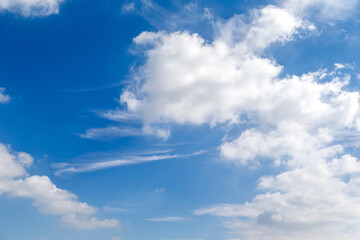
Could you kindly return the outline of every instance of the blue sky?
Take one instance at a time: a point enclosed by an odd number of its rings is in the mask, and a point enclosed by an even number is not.
[[[0,0],[0,240],[58,240],[62,239],[91,240],[239,240],[358,239],[360,216],[360,163],[358,151],[360,126],[359,61],[358,57],[360,24],[358,0],[333,1],[319,0],[248,1],[166,1],[144,0],[127,1],[65,0]]]

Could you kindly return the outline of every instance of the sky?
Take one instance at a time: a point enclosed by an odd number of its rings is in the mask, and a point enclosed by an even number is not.
[[[226,1],[154,0],[0,0],[0,240],[301,240],[358,240],[360,217],[360,71],[359,67],[360,31],[359,0],[230,0]]]

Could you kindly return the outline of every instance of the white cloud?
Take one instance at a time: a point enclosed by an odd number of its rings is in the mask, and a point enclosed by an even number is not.
[[[134,11],[135,7],[135,3],[134,2],[130,2],[130,3],[123,4],[122,8],[122,12],[124,13],[128,13]]]
[[[45,16],[53,14],[57,14],[59,11],[59,5],[65,0],[0,0],[0,10],[5,10],[18,14],[20,14],[26,17],[33,16]]]
[[[137,116],[135,114],[120,110],[116,109],[118,110],[101,111],[97,112],[100,117],[114,121],[120,122],[124,122],[137,120]]]
[[[225,141],[220,148],[224,160],[242,164],[252,163],[257,164],[264,158],[274,160],[275,164],[286,168],[283,172],[275,176],[262,177],[259,182],[259,191],[263,192],[254,197],[251,201],[241,205],[228,206],[220,205],[207,209],[203,209],[197,214],[209,214],[226,217],[239,217],[236,221],[229,220],[226,225],[245,239],[337,239],[347,234],[348,239],[354,239],[359,232],[356,226],[359,221],[360,199],[358,194],[353,194],[358,191],[357,179],[360,171],[358,159],[348,154],[344,154],[345,147],[339,143],[334,143],[334,139],[338,132],[344,129],[358,130],[357,121],[359,114],[359,96],[357,92],[347,92],[342,87],[348,80],[339,81],[338,77],[320,84],[320,79],[313,81],[324,74],[310,74],[302,77],[306,81],[294,78],[287,80],[279,80],[276,84],[285,84],[281,91],[271,91],[277,97],[269,99],[270,107],[266,106],[267,102],[262,103],[265,108],[257,110],[258,122],[264,126],[246,130],[236,139],[229,142]],[[268,124],[272,130],[266,130]],[[353,228],[351,235],[348,228]]]
[[[97,219],[99,218],[93,217],[84,216],[73,214],[69,215],[66,215],[61,218],[60,221],[67,225],[69,225],[75,228],[80,229],[86,229],[107,228],[115,228],[119,227],[119,223],[118,221],[114,219],[109,219],[101,220]]]
[[[316,28],[305,19],[315,11],[333,18],[342,18],[356,1],[348,1],[348,6],[340,7],[341,1],[303,1],[287,0],[278,7],[270,5],[253,12],[249,21],[244,20],[244,16],[236,16],[224,23],[217,23],[217,37],[210,43],[199,35],[186,32],[142,32],[133,42],[145,52],[146,63],[141,66],[134,82],[121,96],[120,101],[127,106],[128,111],[143,120],[145,128],[158,128],[173,124],[209,124],[214,127],[221,123],[230,126],[239,125],[244,122],[251,124],[252,128],[244,130],[235,140],[226,135],[219,149],[223,160],[237,164],[254,164],[259,166],[263,160],[273,161],[282,172],[273,176],[264,176],[259,180],[258,193],[252,200],[242,204],[221,204],[195,211],[196,215],[209,214],[225,218],[224,224],[236,233],[236,238],[256,240],[287,239],[356,239],[360,230],[357,226],[360,221],[360,196],[358,192],[360,168],[359,159],[345,152],[348,145],[335,141],[339,133],[360,131],[359,93],[346,89],[351,77],[341,73],[343,64],[337,63],[333,72],[325,69],[299,76],[279,77],[283,69],[273,59],[264,57],[263,51],[274,43],[294,40],[300,31],[310,31]]]
[[[163,32],[143,32],[133,40],[139,48],[146,48],[147,63],[141,69],[139,75],[135,77],[135,84],[121,94],[120,102],[127,105],[128,112],[116,110],[102,113],[101,116],[116,121],[125,121],[129,119],[142,119],[144,123],[142,131],[146,134],[152,134],[164,139],[170,138],[170,130],[158,124],[171,122],[197,124],[209,123],[213,126],[218,123],[229,122],[237,122],[241,113],[246,106],[250,106],[264,88],[281,72],[281,67],[276,65],[272,60],[260,57],[254,54],[275,42],[283,42],[291,40],[298,28],[308,28],[300,19],[281,9],[274,6],[269,6],[253,13],[253,24],[246,24],[239,15],[234,17],[226,23],[218,23],[217,28],[219,32],[217,39],[211,43],[206,42],[200,35],[183,32],[177,32],[170,34]],[[105,136],[125,135],[116,127],[100,129],[90,129],[81,137],[94,138]],[[253,85],[249,91],[248,85]]]
[[[209,45],[200,36],[186,33],[177,33],[169,34],[144,32],[135,39],[136,44],[155,44],[154,48],[148,52],[148,60],[142,73],[145,83],[136,93],[127,91],[122,94],[121,101],[126,103],[130,112],[136,112],[143,117],[145,124],[150,124],[156,122],[168,122],[202,124],[209,122],[213,124],[229,121],[237,121],[241,110],[240,106],[250,105],[251,101],[256,100],[256,95],[261,94],[256,87],[258,78],[263,76],[265,84],[269,83],[280,72],[281,68],[273,64],[270,60],[246,55],[238,57],[225,42],[215,42]],[[248,89],[245,85],[253,85],[253,89]]]
[[[157,1],[149,0],[134,0],[123,4],[121,10],[123,14],[136,14],[140,16],[146,20],[150,24],[156,28],[159,29],[171,31],[175,31],[180,29],[195,28],[199,27],[203,29],[211,26],[212,14],[208,8],[199,8],[198,3],[196,2],[190,2],[187,4],[179,5],[175,4],[175,9],[170,10],[159,5]]]
[[[332,141],[332,138],[330,130],[326,128],[321,128],[317,129],[317,132],[309,133],[299,123],[285,123],[281,122],[276,130],[264,133],[254,129],[244,131],[238,138],[233,141],[223,143],[220,148],[224,160],[242,164],[246,164],[252,161],[256,161],[257,157],[270,158],[277,161],[274,163],[280,164],[283,157],[291,157],[291,162],[289,159],[285,159],[287,164],[297,165],[307,161],[310,154],[314,154],[315,150],[319,150],[322,149],[321,156],[342,151],[343,149],[341,145],[336,145],[327,148],[327,151],[324,150],[327,144]]]
[[[285,42],[290,40],[296,31],[296,29],[302,26],[302,21],[298,18],[283,9],[270,5],[256,12],[256,15],[246,36],[243,43],[245,48],[258,49],[262,49],[266,48],[270,44],[274,42]]]
[[[11,151],[10,147],[7,147],[0,143],[0,194],[7,194],[12,197],[26,197],[34,200],[34,206],[36,206],[41,213],[47,214],[58,215],[62,223],[72,227],[82,229],[105,228],[111,228],[119,226],[118,220],[112,219],[101,220],[93,216],[98,210],[84,202],[79,202],[74,194],[62,189],[56,187],[47,176],[29,175],[25,168],[32,165],[33,159],[29,154],[20,152]]]
[[[140,129],[128,127],[121,127],[109,126],[111,127],[101,128],[95,128],[87,129],[84,134],[77,134],[82,138],[84,138],[98,140],[106,140],[118,137],[139,136],[140,136],[144,135],[143,131]]]
[[[195,215],[204,215],[208,214],[223,217],[235,217],[240,216],[251,217],[255,217],[257,216],[261,213],[255,209],[252,208],[252,206],[246,206],[249,205],[248,203],[243,205],[227,204],[221,204],[216,206],[210,207],[212,208],[199,209],[195,211]]]
[[[220,205],[197,211],[196,214],[210,214],[229,218],[226,226],[245,239],[338,239],[346,235],[346,239],[356,239],[360,230],[357,226],[359,222],[360,202],[358,179],[358,175],[353,175],[349,182],[339,177],[339,174],[359,173],[359,160],[351,158],[350,163],[345,161],[337,161],[338,166],[334,168],[334,162],[319,158],[310,158],[306,166],[291,168],[280,174],[261,178],[259,184],[259,189],[266,192],[257,195],[251,201],[241,205],[226,206]],[[352,165],[356,165],[357,169],[348,169]],[[342,158],[350,159],[349,155]]]
[[[329,119],[329,124],[352,125],[357,114],[357,104],[358,93],[342,91],[343,86],[347,84],[347,76],[336,77],[324,83],[320,83],[325,74],[329,77],[334,74],[321,71],[299,77],[294,75],[280,80],[278,76],[282,69],[272,60],[258,56],[257,51],[264,48],[277,41],[288,41],[299,27],[303,27],[298,20],[284,10],[272,6],[268,6],[259,11],[252,23],[246,27],[246,36],[239,40],[236,36],[236,31],[227,31],[211,44],[207,42],[197,34],[191,34],[184,32],[178,32],[170,34],[163,32],[154,33],[150,32],[144,32],[134,39],[135,44],[149,48],[146,52],[147,62],[140,70],[139,75],[140,81],[137,81],[122,94],[120,99],[122,103],[126,104],[129,112],[138,115],[144,122],[144,130],[159,123],[198,124],[210,123],[213,127],[219,123],[229,122],[234,123],[238,122],[241,115],[255,112],[261,120],[268,123],[275,124],[281,120],[292,120],[299,121],[303,124],[319,125]],[[278,22],[286,22],[283,27],[279,26]]]
[[[358,6],[359,2],[358,0],[286,0],[284,1],[279,1],[286,10],[295,14],[300,15],[308,15],[312,14],[317,15],[324,20],[335,19],[344,19],[348,17],[350,12],[355,12]]]
[[[342,69],[346,67],[344,64],[339,63],[335,63],[334,65],[336,69]]]
[[[5,88],[0,87],[0,104],[3,103],[8,103],[10,100],[11,99],[9,95],[4,94],[5,90]]]
[[[107,161],[95,162],[79,164],[58,164],[56,167],[60,168],[60,170],[56,171],[56,174],[69,173],[75,173],[95,171],[108,168],[139,164],[144,163],[155,161],[165,160],[179,158],[183,158],[200,155],[205,151],[201,150],[199,151],[188,154],[171,154],[159,155],[143,156],[129,157],[126,159],[120,159]]]

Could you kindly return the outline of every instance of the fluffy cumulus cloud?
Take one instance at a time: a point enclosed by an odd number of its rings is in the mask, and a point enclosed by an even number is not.
[[[284,11],[273,6],[269,6],[259,11],[254,25],[248,28],[249,35],[242,36],[244,41],[234,44],[238,31],[227,33],[227,36],[211,43],[207,43],[200,35],[183,32],[169,34],[162,32],[155,33],[149,32],[144,32],[134,39],[135,44],[152,48],[146,52],[147,62],[141,70],[139,84],[121,94],[121,101],[127,104],[128,110],[142,116],[145,123],[150,125],[157,122],[169,122],[197,124],[209,123],[213,125],[225,122],[236,122],[243,111],[250,111],[263,102],[261,100],[263,94],[262,90],[272,86],[272,82],[281,71],[281,67],[272,61],[255,55],[254,51],[264,47],[272,42],[285,40],[289,38],[299,25],[299,21]],[[268,31],[268,29],[277,27],[278,31]],[[279,22],[287,22],[279,27]],[[268,18],[273,19],[269,23]]]
[[[252,12],[249,21],[244,21],[244,16],[235,16],[226,22],[215,23],[216,37],[210,43],[199,35],[186,32],[143,32],[134,39],[134,43],[145,52],[145,64],[139,68],[133,83],[122,93],[120,100],[127,107],[128,113],[144,121],[144,129],[155,134],[164,127],[173,124],[201,124],[238,126],[245,122],[252,126],[234,138],[226,135],[219,149],[222,159],[232,164],[261,167],[261,161],[272,162],[280,174],[260,177],[258,187],[258,194],[249,202],[237,204],[221,204],[198,210],[194,214],[201,215],[207,214],[221,217],[226,225],[241,239],[314,239],[356,239],[359,233],[360,199],[359,193],[360,161],[347,151],[346,134],[360,131],[359,92],[348,90],[347,86],[351,80],[349,75],[342,74],[338,64],[331,70],[324,69],[299,76],[279,77],[283,69],[272,59],[264,57],[263,51],[274,43],[294,40],[301,32],[315,30],[307,17],[317,11],[322,20],[329,17],[340,19],[358,2],[350,0],[345,4],[339,1],[303,1],[290,0],[281,2],[278,6],[270,5]]]
[[[10,149],[11,148],[0,143],[0,194],[5,194],[12,197],[23,197],[33,199],[34,203],[33,204],[41,213],[48,214],[57,215],[61,217],[60,220],[62,223],[71,227],[82,229],[105,228],[109,228],[118,227],[119,224],[117,220],[113,219],[109,219],[101,220],[95,217],[97,209],[84,202],[80,202],[77,200],[77,196],[65,190],[56,187],[47,176],[30,175],[25,169],[33,164],[33,159],[29,154],[21,152],[15,152]]]
[[[59,5],[65,0],[0,0],[0,10],[5,10],[28,17],[31,16],[45,16],[53,14],[57,14],[59,11]]]
[[[0,104],[3,103],[8,103],[10,100],[11,99],[10,96],[4,93],[5,92],[5,88],[0,87]]]
[[[196,211],[196,214],[210,214],[230,219],[238,218],[234,221],[229,219],[228,225],[233,231],[238,233],[243,239],[337,239],[341,238],[356,239],[359,232],[358,226],[360,209],[359,186],[359,161],[349,155],[343,155],[340,159],[336,158],[327,161],[319,158],[312,158],[311,163],[305,166],[290,169],[276,176],[271,176],[260,178],[259,187],[264,193],[258,195],[250,202],[240,205],[219,205]],[[345,176],[349,176],[351,180],[344,181]]]
[[[239,205],[218,205],[196,211],[197,215],[208,214],[230,218],[238,218],[227,225],[233,230],[243,237],[241,239],[338,239],[345,236],[349,239],[355,239],[359,232],[358,228],[360,208],[359,183],[360,163],[357,158],[344,152],[344,146],[332,143],[331,131],[327,129],[319,129],[317,133],[312,134],[298,126],[292,126],[289,131],[283,129],[272,131],[266,134],[253,129],[245,131],[240,137],[233,142],[224,144],[222,148],[223,154],[227,154],[226,159],[233,161],[236,154],[231,151],[236,150],[240,154],[234,159],[242,164],[260,157],[272,158],[286,170],[275,176],[264,176],[259,180],[258,189],[260,193],[250,201]]]

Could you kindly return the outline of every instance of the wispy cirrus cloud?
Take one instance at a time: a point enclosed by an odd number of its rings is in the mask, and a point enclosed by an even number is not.
[[[179,222],[186,221],[189,219],[182,217],[171,216],[167,217],[155,218],[150,218],[146,219],[147,221],[156,222]]]
[[[106,119],[118,122],[138,121],[139,121],[139,117],[135,114],[127,112],[129,111],[125,111],[118,109],[114,110],[100,111],[96,111],[96,112],[98,115],[99,116],[105,119]]]
[[[142,17],[150,24],[156,28],[162,30],[172,31],[176,31],[182,29],[186,29],[193,28],[202,29],[206,28],[211,27],[212,14],[208,8],[199,8],[197,1],[191,1],[186,4],[181,4],[174,12],[167,9],[159,5],[156,1],[150,0],[136,0],[123,4],[122,9],[122,14],[134,14],[138,15]]]
[[[207,208],[201,209],[196,210],[194,213],[196,215],[212,215],[222,217],[229,217],[229,218],[233,217],[244,216],[251,217],[258,216],[260,212],[255,209],[252,209],[251,206],[244,205],[228,204],[221,204]]]
[[[54,173],[58,175],[66,173],[76,173],[96,171],[108,168],[139,164],[151,162],[156,161],[172,159],[181,158],[186,158],[203,154],[206,151],[201,150],[188,154],[170,154],[160,155],[142,156],[128,157],[123,159],[119,159],[107,161],[84,163],[76,164],[62,163],[54,165],[54,167],[60,169]]]
[[[335,20],[348,18],[351,14],[356,12],[359,5],[359,0],[330,0],[332,1],[324,0],[286,0],[277,2],[285,9],[293,14],[298,15],[307,16],[311,15],[312,17],[319,18],[323,21]]]
[[[76,134],[82,138],[97,140],[108,140],[119,137],[140,136],[141,136],[145,135],[143,131],[141,129],[130,127],[123,127],[109,126],[111,127],[99,128],[94,128],[88,129],[82,134]]]

